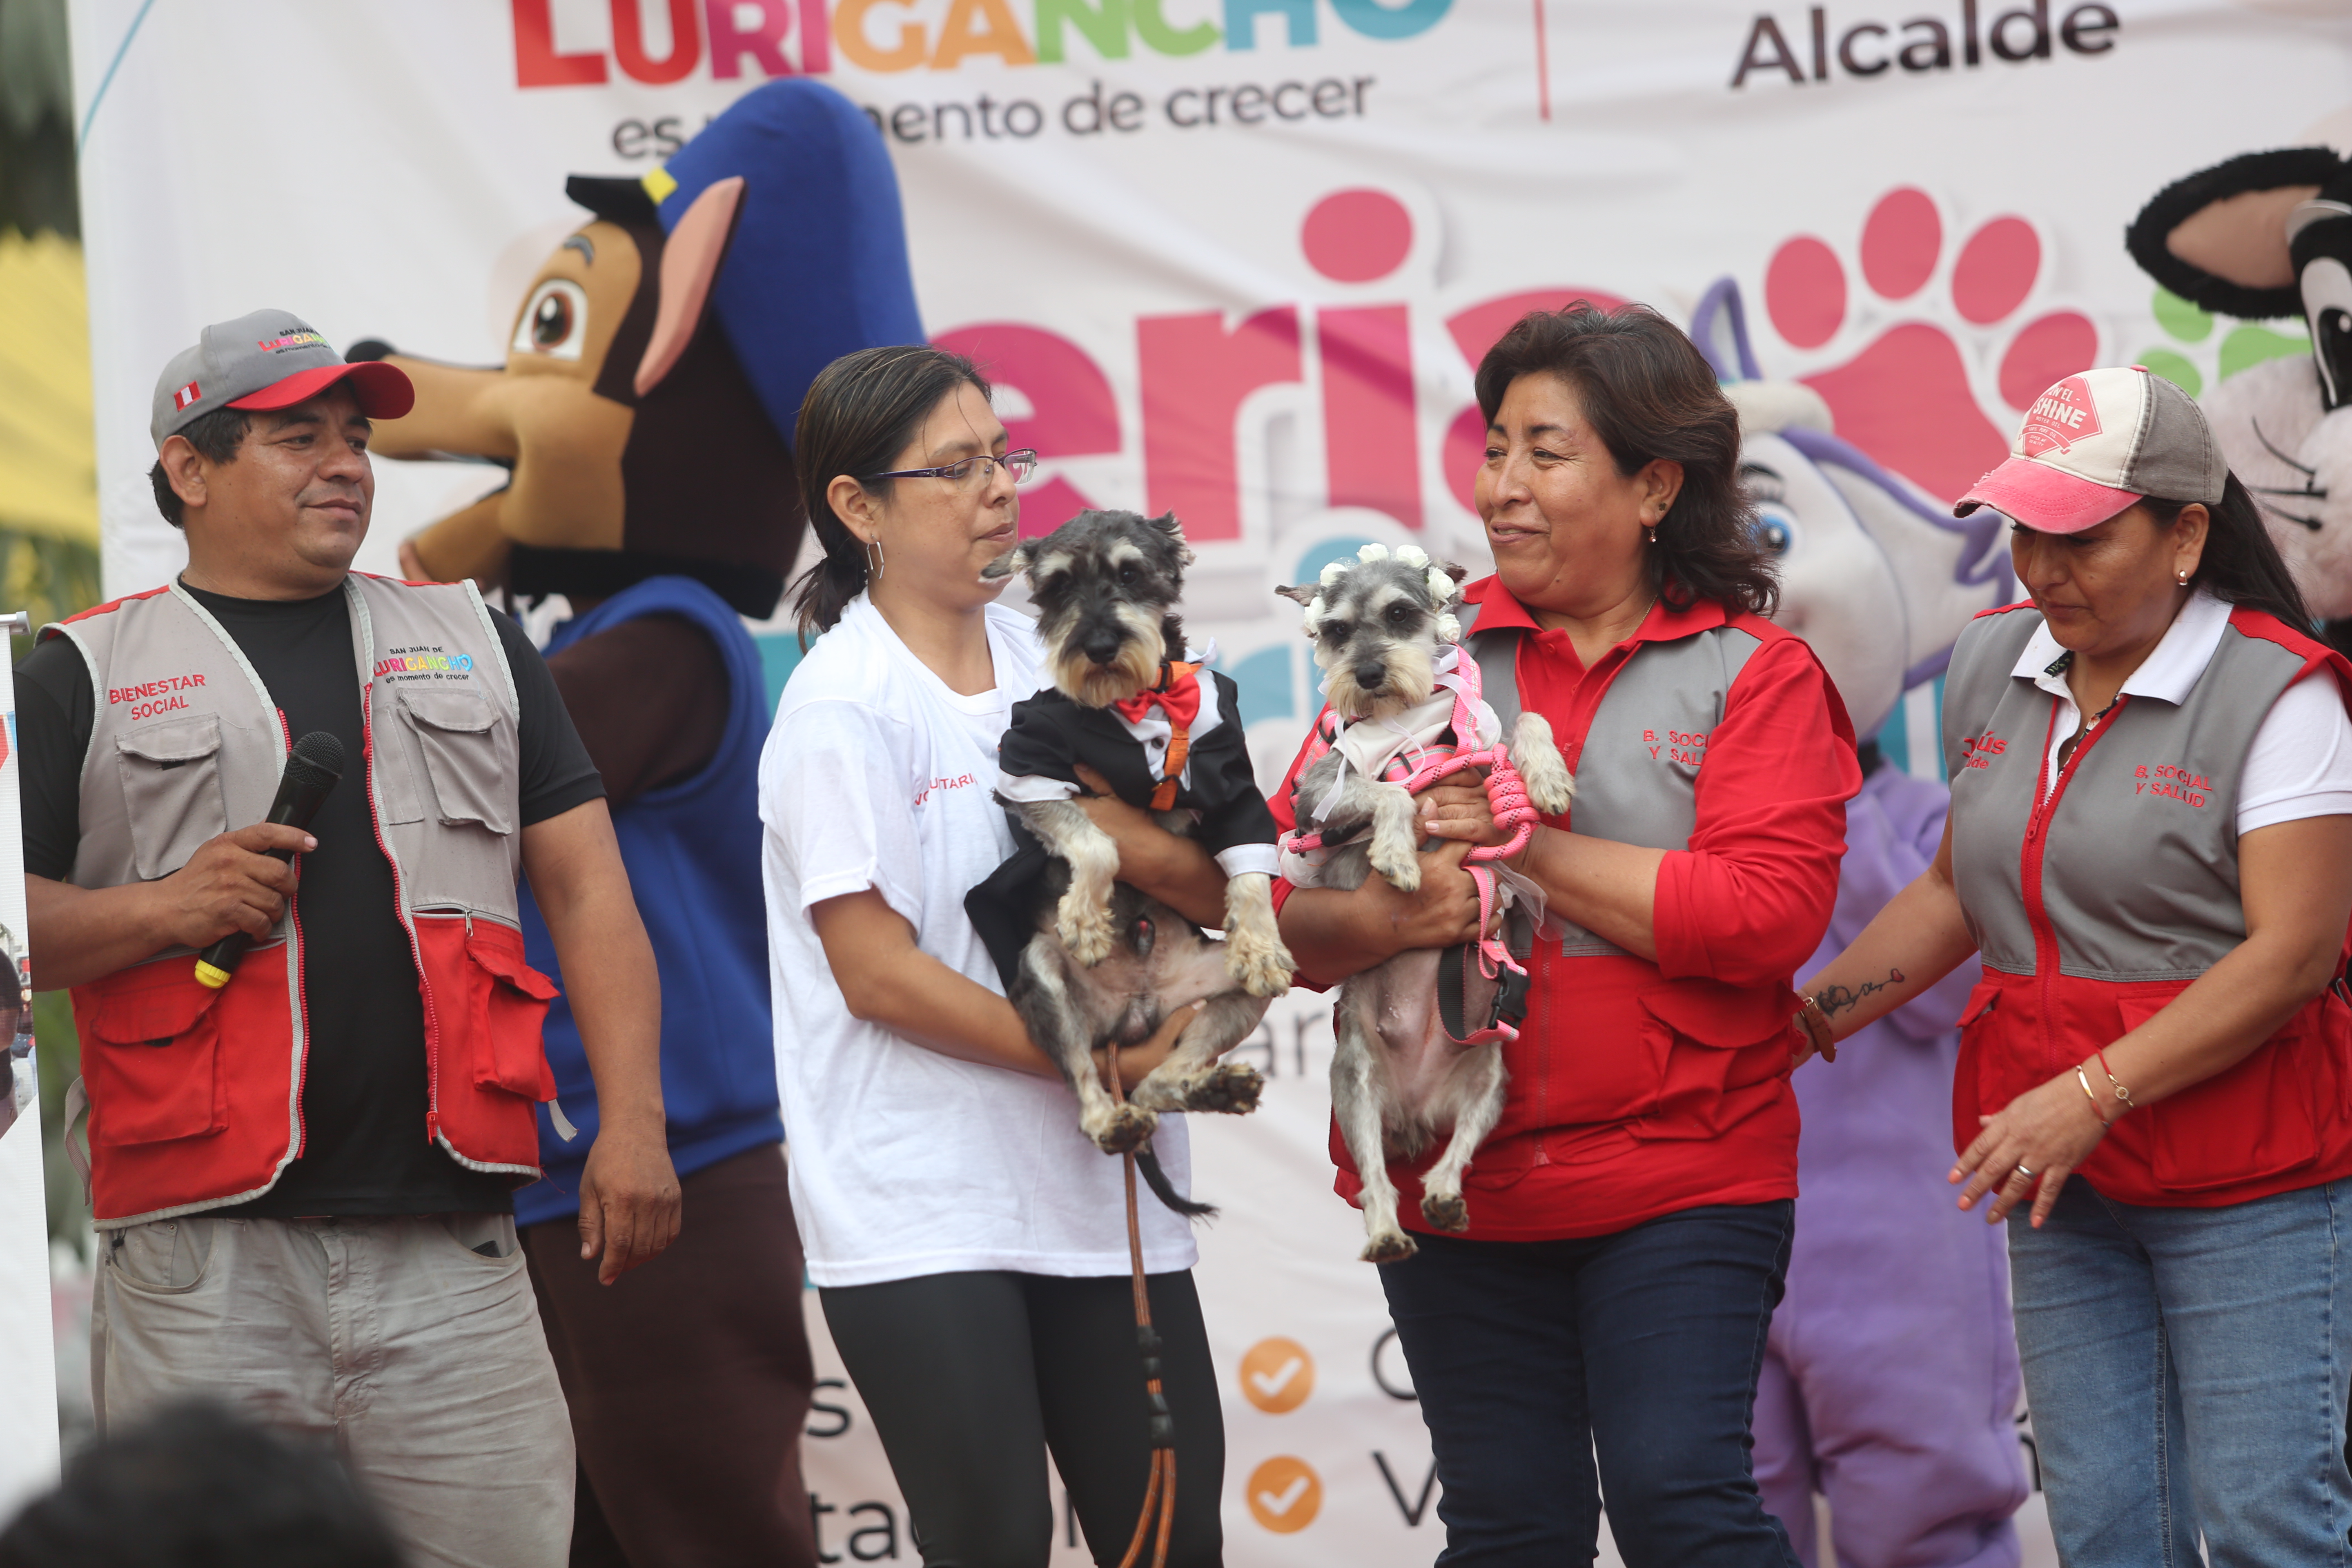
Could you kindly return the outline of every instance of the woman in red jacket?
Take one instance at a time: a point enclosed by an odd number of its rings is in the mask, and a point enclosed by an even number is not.
[[[1953,1107],[1958,1203],[2008,1224],[2016,1329],[2053,1530],[2069,1568],[2195,1562],[2238,1564],[2343,1563],[2352,1498],[2343,1446],[2351,1346],[2352,998],[2343,980],[2352,899],[2352,666],[2308,635],[2312,621],[2254,503],[2186,393],[2137,366],[2069,376],[2034,402],[2007,462],[1979,480],[1958,510],[1991,506],[2011,518],[2016,574],[2032,599],[1978,616],[1955,647],[1943,701],[1952,805],[1937,858],[1814,979],[1801,1018],[1817,1042],[1852,1033],[1979,952],[1985,972],[1964,1010]]]
[[[1483,360],[1475,386],[1490,430],[1475,495],[1498,570],[1467,592],[1476,615],[1465,641],[1486,668],[1514,648],[1517,705],[1546,716],[1579,783],[1572,817],[1547,820],[1514,864],[1545,891],[1550,917],[1530,959],[1531,1011],[1506,1058],[1511,1079],[1504,1116],[1470,1166],[1466,1234],[1429,1235],[1417,1211],[1419,1161],[1391,1167],[1421,1250],[1381,1273],[1435,1449],[1451,1564],[1584,1562],[1594,1552],[1601,1490],[1628,1564],[1794,1563],[1784,1531],[1764,1511],[1749,1467],[1749,1422],[1765,1334],[1780,1290],[1792,1223],[1799,1112],[1788,1082],[1790,978],[1823,935],[1834,903],[1845,802],[1861,784],[1852,731],[1833,689],[1805,643],[1766,622],[1775,581],[1738,476],[1738,420],[1695,345],[1666,320],[1639,306],[1607,313],[1581,305],[1523,319]],[[1423,856],[1422,889],[1406,896],[1376,876],[1353,891],[1293,889],[1282,905],[1282,932],[1309,979],[1331,983],[1408,950],[1465,941],[1478,919],[1463,856],[1495,835],[1479,792],[1455,788],[1424,797],[1430,832],[1454,841]]]

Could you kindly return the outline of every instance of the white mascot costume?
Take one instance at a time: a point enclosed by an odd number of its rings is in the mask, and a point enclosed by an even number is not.
[[[2245,153],[2174,183],[2151,199],[2127,231],[2126,244],[2135,260],[2159,284],[2210,311],[2247,319],[2302,317],[2311,331],[2311,355],[2266,361],[2224,380],[2200,400],[2231,469],[2253,493],[2312,612],[2326,622],[2352,618],[2352,161],[2326,146]],[[2344,649],[2352,627],[2335,626],[2329,639]]]

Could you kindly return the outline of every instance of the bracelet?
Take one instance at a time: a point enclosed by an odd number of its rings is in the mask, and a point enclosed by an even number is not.
[[[2115,1098],[2122,1102],[2128,1110],[2136,1110],[2137,1106],[2131,1098],[2130,1091],[2116,1079],[2106,1062],[2103,1049],[2095,1047],[2095,1054],[2113,1090]]]
[[[2112,1121],[2102,1112],[2100,1098],[2091,1085],[2084,1066],[2078,1065],[2074,1070],[2078,1079],[2090,1100],[2094,1114],[2104,1129],[2112,1127]]]
[[[1825,1061],[1835,1062],[1836,1047],[1826,1014],[1822,1011],[1814,996],[1806,995],[1801,998],[1801,1007],[1794,1019],[1804,1027],[1818,1052]]]

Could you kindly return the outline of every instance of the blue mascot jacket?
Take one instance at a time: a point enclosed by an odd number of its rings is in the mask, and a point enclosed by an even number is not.
[[[656,959],[662,992],[661,1074],[672,1160],[680,1177],[751,1148],[782,1142],[773,1049],[757,801],[757,766],[768,723],[764,673],[758,649],[735,612],[710,589],[690,578],[664,576],[645,580],[558,626],[545,652],[551,656],[581,638],[648,615],[676,615],[706,630],[719,648],[730,686],[728,721],[713,760],[696,774],[639,796],[612,814],[622,855]],[[543,1039],[562,1109],[580,1134],[568,1143],[555,1133],[546,1107],[538,1110],[544,1178],[516,1194],[516,1223],[526,1226],[574,1215],[584,1162],[599,1123],[592,1077],[568,999],[559,997],[547,1014]],[[528,961],[562,984],[552,940],[526,884],[520,911]]]

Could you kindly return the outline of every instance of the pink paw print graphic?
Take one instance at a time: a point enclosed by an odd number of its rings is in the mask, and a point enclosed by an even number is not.
[[[1766,313],[1781,340],[1801,352],[1834,353],[1849,341],[1868,341],[1840,363],[1797,376],[1828,401],[1840,436],[1937,496],[1954,500],[2006,456],[2018,413],[2051,384],[2096,363],[2099,333],[2090,319],[2076,310],[2036,308],[2046,253],[2041,237],[2025,218],[1996,216],[1975,229],[1946,265],[1946,226],[1932,198],[1906,186],[1880,197],[1863,225],[1856,253],[1863,289],[1851,286],[1852,266],[1821,238],[1804,235],[1784,241],[1768,263],[1764,289]]]

